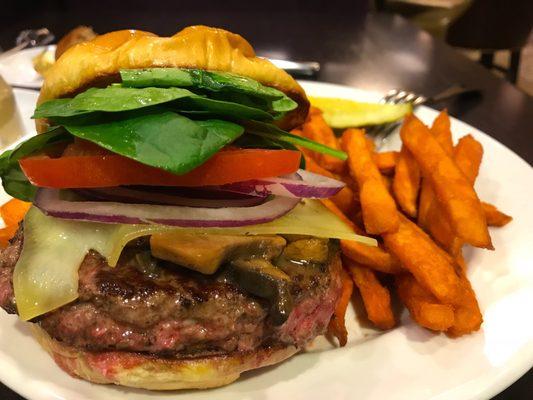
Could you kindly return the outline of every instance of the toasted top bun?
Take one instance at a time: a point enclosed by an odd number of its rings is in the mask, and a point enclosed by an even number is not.
[[[190,26],[171,37],[160,37],[152,33],[136,30],[122,30],[100,35],[89,41],[75,45],[67,50],[48,71],[40,93],[38,104],[51,99],[72,96],[93,86],[105,86],[120,79],[118,74],[121,69],[129,69],[159,67],[177,67],[229,72],[251,78],[265,85],[282,91],[298,103],[298,108],[290,112],[278,124],[288,130],[302,123],[307,115],[309,102],[302,87],[286,72],[276,67],[269,61],[256,56],[253,48],[243,37],[225,30],[203,26]],[[37,120],[37,132],[45,131],[47,125]]]

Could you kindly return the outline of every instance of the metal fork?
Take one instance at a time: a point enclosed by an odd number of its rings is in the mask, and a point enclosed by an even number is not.
[[[54,35],[46,28],[41,28],[34,30],[25,30],[21,32],[18,36],[16,40],[16,46],[0,54],[0,58],[5,58],[10,56],[24,49],[38,46],[42,46],[51,43],[54,39]]]
[[[399,89],[390,90],[380,101],[380,103],[387,104],[411,103],[415,109],[415,107],[423,104],[434,104],[459,96],[466,94],[480,94],[479,90],[467,88],[461,85],[453,85],[434,96],[428,97],[417,93]],[[395,122],[386,123],[373,126],[367,129],[367,133],[372,136],[373,136],[377,149],[381,148],[386,142],[387,138],[401,123],[401,121],[393,121]]]
[[[279,59],[275,59],[269,58],[269,61],[273,63],[277,67],[284,70],[290,74],[294,76],[300,76],[310,77],[316,75],[320,70],[320,63],[313,61],[292,61]]]

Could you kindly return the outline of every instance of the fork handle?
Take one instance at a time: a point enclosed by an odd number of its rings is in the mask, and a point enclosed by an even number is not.
[[[24,42],[22,42],[22,43],[16,46],[1,53],[0,54],[0,59],[3,59],[8,57],[26,48],[31,43],[28,41]]]
[[[480,90],[476,89],[468,88],[462,85],[454,85],[435,95],[424,99],[415,105],[424,104],[434,104],[442,102],[461,95],[468,94],[479,94]]]

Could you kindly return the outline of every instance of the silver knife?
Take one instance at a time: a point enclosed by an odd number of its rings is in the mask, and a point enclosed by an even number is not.
[[[287,60],[277,59],[268,58],[275,66],[286,71],[286,72],[301,75],[312,76],[316,74],[320,69],[320,65],[318,62],[310,61],[291,61]]]

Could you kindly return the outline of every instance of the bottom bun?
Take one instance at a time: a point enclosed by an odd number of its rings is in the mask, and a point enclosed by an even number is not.
[[[65,345],[51,338],[45,331],[35,324],[31,324],[33,335],[60,367],[72,376],[81,378],[95,383],[119,385],[154,390],[199,389],[218,387],[226,385],[238,379],[242,372],[278,363],[292,356],[298,351],[297,347],[280,345],[262,348],[251,352],[195,358],[185,358],[181,359],[165,358],[129,352],[110,351],[106,352],[89,352]]]

